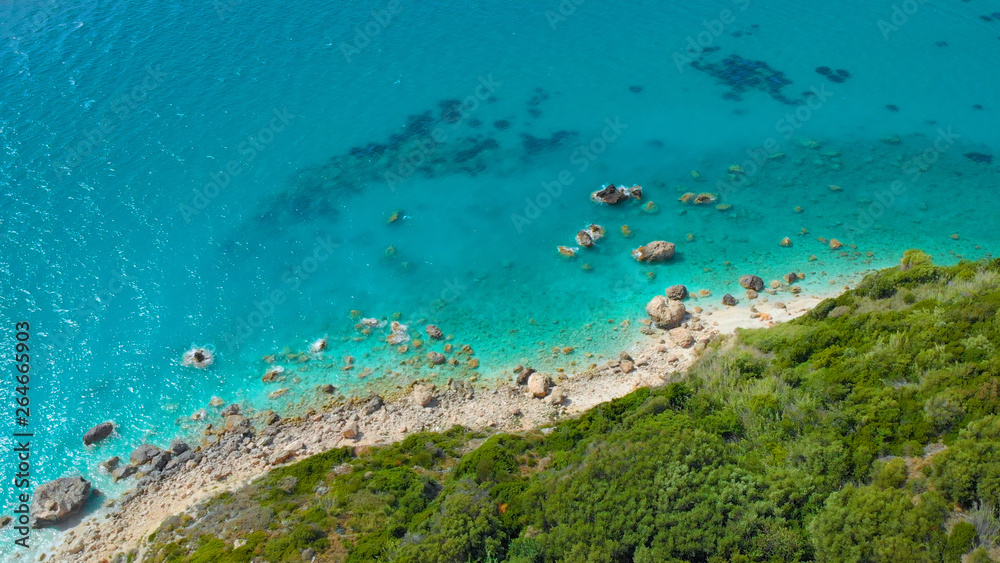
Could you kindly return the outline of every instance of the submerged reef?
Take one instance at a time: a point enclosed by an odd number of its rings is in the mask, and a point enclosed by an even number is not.
[[[292,179],[288,188],[263,204],[257,220],[263,224],[275,224],[289,220],[307,220],[321,216],[332,217],[338,213],[338,202],[343,198],[357,193],[366,184],[383,183],[392,188],[411,177],[436,178],[459,174],[475,177],[512,161],[528,162],[560,149],[578,135],[576,131],[558,130],[546,138],[526,133],[520,133],[520,144],[510,143],[510,137],[497,136],[482,129],[483,119],[469,117],[473,110],[456,99],[445,99],[437,102],[437,107],[408,116],[400,129],[379,140],[373,140],[351,148],[319,165],[301,170]],[[542,113],[536,107],[551,96],[538,87],[525,105],[525,114],[536,117]],[[513,127],[512,119],[505,118],[492,121],[495,131],[504,131]]]
[[[712,62],[705,59],[707,51],[703,51],[700,58],[689,63],[691,67],[717,78],[721,83],[730,89],[722,96],[726,99],[740,100],[743,93],[753,90],[758,90],[768,94],[773,98],[785,104],[794,105],[802,102],[788,97],[781,90],[793,82],[783,73],[772,68],[766,62],[758,60],[749,60],[735,54],[730,55],[719,62]]]

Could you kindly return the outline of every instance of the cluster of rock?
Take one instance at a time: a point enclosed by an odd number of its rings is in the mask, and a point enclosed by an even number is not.
[[[628,188],[616,186],[613,184],[602,186],[602,189],[593,192],[590,197],[592,201],[603,204],[614,205],[633,199],[638,200],[642,200],[642,187],[638,185],[634,185]]]
[[[665,289],[666,300],[661,296],[654,297],[647,305],[646,310],[653,323],[662,328],[670,328],[678,323],[678,315],[683,319],[683,314],[678,312],[677,306],[671,307],[670,302],[680,302],[688,298],[689,294],[687,287],[683,285],[675,285]],[[760,292],[765,291],[773,296],[780,289],[786,285],[790,286],[789,291],[793,293],[799,293],[802,289],[793,285],[796,281],[805,279],[805,274],[792,272],[783,276],[782,280],[774,280],[766,288],[764,281],[760,276],[749,274],[741,276],[738,281],[739,285],[745,289],[746,297],[751,300],[757,299]],[[721,301],[724,306],[730,307],[738,305],[738,299],[730,293],[726,293]],[[700,290],[699,296],[706,297],[711,294],[706,290]]]
[[[558,246],[557,249],[560,254],[567,257],[574,257],[580,249],[580,247],[589,248],[594,246],[598,240],[602,239],[607,232],[603,226],[595,224],[590,224],[584,229],[579,230],[576,235],[575,239],[577,246]]]

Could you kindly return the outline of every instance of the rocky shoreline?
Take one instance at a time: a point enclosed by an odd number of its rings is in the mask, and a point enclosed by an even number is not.
[[[518,431],[541,427],[559,418],[574,415],[645,386],[659,386],[679,378],[711,341],[742,328],[759,328],[799,316],[821,301],[821,297],[781,293],[784,304],[775,296],[763,296],[750,307],[734,306],[706,311],[696,306],[679,317],[671,310],[670,326],[658,324],[656,307],[649,313],[654,320],[642,328],[648,338],[621,353],[618,359],[573,374],[565,372],[539,373],[526,366],[512,366],[510,381],[494,381],[478,387],[464,380],[450,380],[445,386],[418,381],[397,396],[355,398],[318,409],[309,408],[303,416],[283,419],[271,411],[241,413],[238,405],[227,406],[224,427],[207,426],[198,447],[174,442],[166,451],[150,445],[139,446],[127,465],[108,469],[135,474],[135,488],[116,499],[106,501],[104,507],[61,535],[56,547],[41,556],[41,560],[65,562],[103,562],[140,545],[166,518],[190,510],[199,503],[257,478],[273,468],[340,446],[367,447],[398,441],[413,432],[445,430],[455,424],[490,431]]]

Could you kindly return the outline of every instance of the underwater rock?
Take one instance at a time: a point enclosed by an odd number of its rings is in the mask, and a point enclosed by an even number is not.
[[[212,365],[214,358],[212,352],[204,348],[193,348],[183,354],[182,361],[182,366],[195,367],[195,368],[204,369]]]
[[[739,285],[745,289],[760,291],[764,288],[764,282],[761,277],[754,275],[744,275],[739,278]]]
[[[779,241],[779,245],[783,247],[790,247],[792,246],[792,242],[790,238],[786,237],[785,237]]]
[[[694,199],[692,203],[699,204],[715,204],[718,200],[718,195],[716,194],[706,192],[698,194]]]
[[[991,164],[993,159],[992,155],[976,152],[970,152],[963,155],[974,162],[987,164]]]
[[[688,289],[682,284],[672,286],[668,287],[665,292],[666,296],[670,299],[680,301],[686,299],[688,295]]]
[[[646,306],[646,311],[651,320],[659,327],[669,329],[675,328],[680,325],[686,313],[686,308],[680,301],[668,299],[666,296],[654,296]]]
[[[687,192],[678,198],[678,201],[685,203],[689,203],[694,201],[698,196],[698,194],[691,192]]]
[[[629,87],[630,92],[635,93],[640,93],[644,90],[643,86],[638,85],[634,85]]]
[[[309,349],[311,353],[318,353],[326,349],[328,344],[327,338],[324,337],[317,340],[311,344]]]
[[[726,306],[734,306],[737,304],[737,300],[730,294],[728,293],[723,296],[722,300],[722,304]]]
[[[285,368],[281,366],[276,366],[268,370],[264,374],[261,379],[262,382],[272,382],[277,381],[279,377],[285,370]]]
[[[398,345],[409,341],[410,337],[407,333],[408,326],[402,324],[397,321],[392,321],[391,326],[390,324],[391,332],[386,340],[389,345]]]
[[[792,284],[800,279],[799,278],[798,274],[794,272],[783,275],[783,280],[788,284]]]
[[[621,234],[626,238],[630,238],[633,234],[629,226],[627,225],[623,225],[620,230]]]
[[[438,326],[431,324],[426,327],[425,331],[429,337],[436,340],[440,340],[444,338],[443,332]]]
[[[829,241],[829,245],[830,249],[836,250],[842,248],[843,245],[838,239],[834,238]]]
[[[650,214],[654,214],[658,213],[659,209],[656,203],[651,200],[641,207],[644,213]]]
[[[509,120],[496,120],[493,125],[496,129],[503,130],[510,128],[511,124]]]
[[[641,262],[650,261],[665,261],[674,257],[675,251],[675,244],[666,241],[658,240],[639,247],[632,251],[632,257]]]
[[[558,246],[558,250],[560,254],[566,257],[574,257],[578,251],[578,247]]]
[[[522,145],[526,157],[536,156],[544,152],[556,150],[562,146],[577,135],[577,133],[564,130],[554,132],[548,139],[535,137],[526,133],[521,133]]]
[[[747,299],[752,300],[757,299],[759,295],[758,291],[751,289],[747,289],[745,293],[746,293],[746,295]]]
[[[442,354],[438,352],[432,351],[426,355],[428,360],[432,366],[442,364],[446,361],[446,357]]]
[[[739,99],[739,95],[750,90],[759,90],[767,93],[773,98],[785,104],[793,105],[798,102],[789,98],[782,93],[783,88],[793,82],[782,72],[774,70],[765,61],[744,59],[738,55],[734,54],[725,58],[719,63],[709,62],[701,58],[690,63],[691,67],[715,77],[723,84],[729,87],[728,96],[723,96],[732,99]],[[715,50],[704,49],[703,55]]]

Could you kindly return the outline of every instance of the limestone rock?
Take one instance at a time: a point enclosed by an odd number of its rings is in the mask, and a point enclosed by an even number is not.
[[[31,508],[32,528],[41,528],[59,524],[81,510],[90,496],[91,490],[91,484],[80,476],[57,479],[43,484],[36,488]]]
[[[430,338],[438,340],[443,339],[444,335],[441,329],[435,325],[431,324],[426,327],[426,332]]]
[[[112,472],[112,477],[114,482],[117,482],[121,480],[129,477],[133,475],[137,472],[137,467],[134,465],[127,465],[119,467]]]
[[[130,463],[137,466],[146,464],[163,451],[155,445],[147,444],[143,444],[136,448],[130,455]]]
[[[413,403],[422,407],[428,407],[434,399],[434,395],[432,391],[428,386],[422,385],[417,385],[412,388],[411,398]]]
[[[427,354],[427,358],[431,365],[438,365],[442,364],[446,361],[446,357],[442,354],[438,352],[432,351]]]
[[[363,415],[369,416],[373,414],[383,407],[385,401],[378,395],[373,393],[365,402],[362,408]]]
[[[666,261],[674,257],[675,251],[675,244],[666,241],[658,240],[648,243],[647,245],[641,246],[632,251],[632,255],[637,261],[644,262]]]
[[[537,372],[531,374],[527,381],[527,387],[532,396],[538,398],[545,397],[548,393],[550,384],[547,375]]]
[[[678,301],[670,300],[663,296],[656,296],[646,305],[646,312],[654,323],[660,327],[669,329],[679,326],[683,320],[686,310],[684,304]]]
[[[121,461],[119,456],[115,456],[101,463],[100,466],[101,467],[110,474],[119,467]]]
[[[722,300],[722,304],[726,306],[734,306],[737,304],[737,300],[730,294],[728,293],[723,296]]]
[[[669,334],[674,343],[683,348],[689,348],[695,344],[695,340],[688,328],[678,327],[669,331]]]
[[[357,421],[350,421],[344,428],[342,432],[342,436],[347,439],[351,439],[352,440],[357,439],[360,434],[360,430],[359,425]]]

